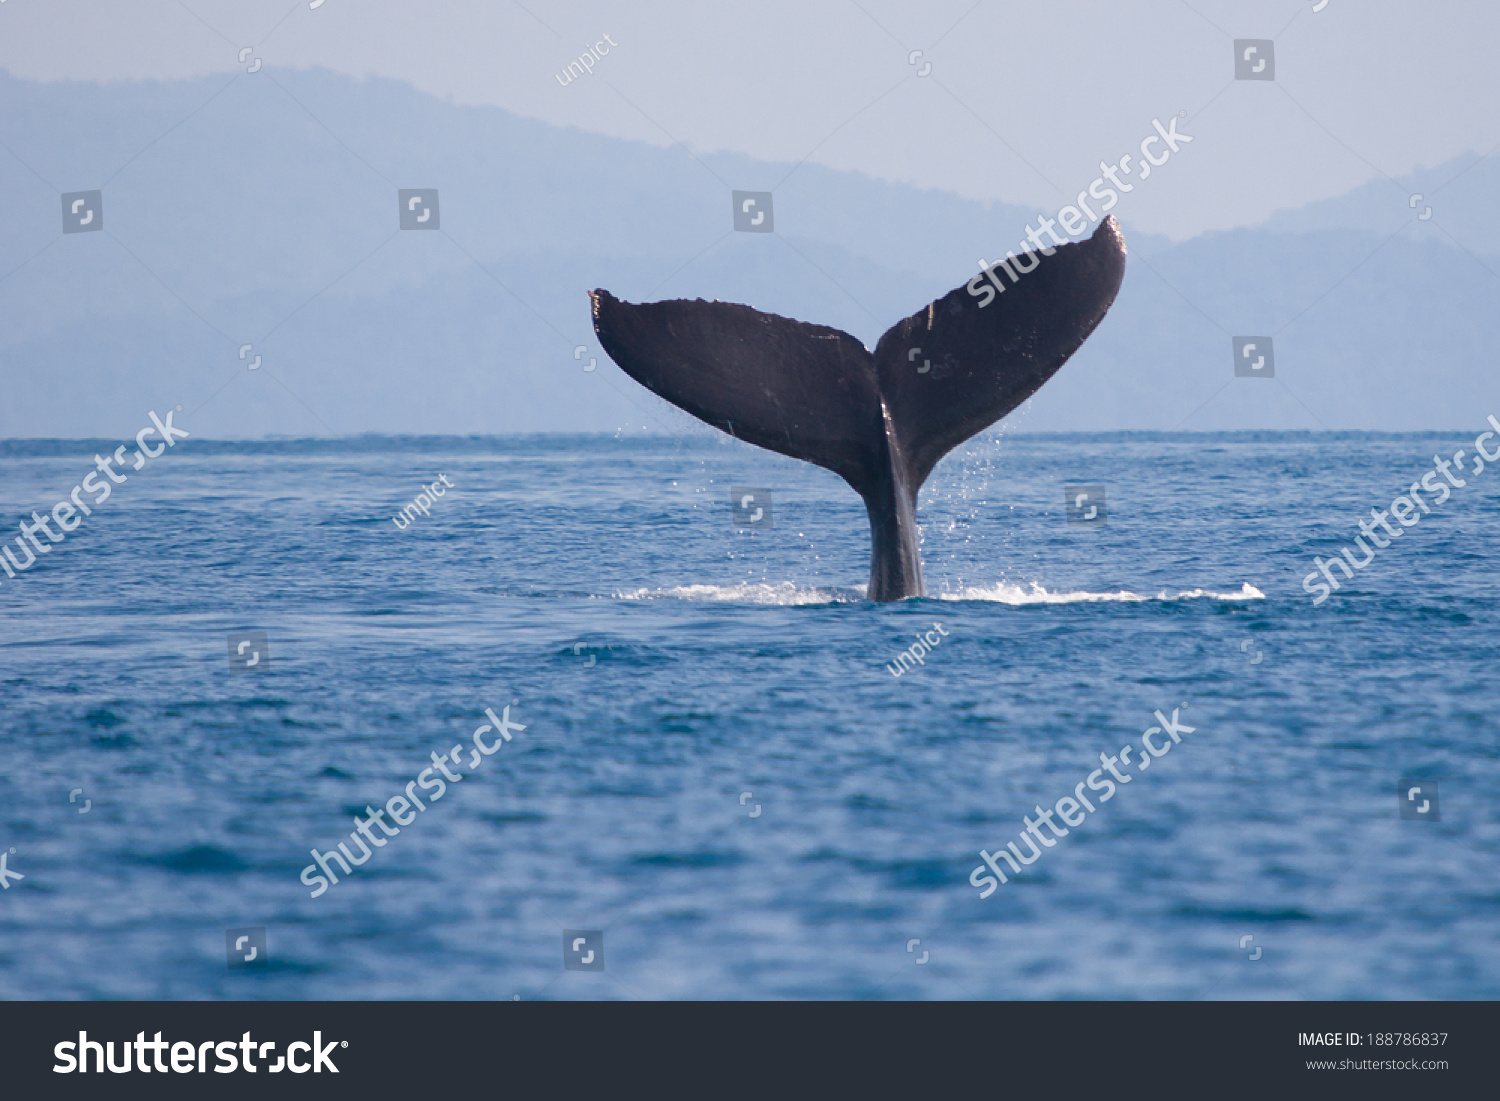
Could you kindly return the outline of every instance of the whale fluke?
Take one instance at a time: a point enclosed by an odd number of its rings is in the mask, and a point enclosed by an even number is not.
[[[837,329],[789,319],[733,303],[679,300],[631,305],[600,289],[590,292],[596,334],[609,357],[637,382],[705,422],[747,442],[827,468],[845,479],[865,501],[873,537],[869,599],[886,602],[924,594],[915,518],[916,494],[939,460],[953,448],[1002,418],[1043,385],[1084,342],[1111,306],[1124,275],[1125,245],[1114,218],[1107,216],[1090,239],[1009,261],[1020,273],[1013,283],[1000,267],[945,295],[886,331],[872,354],[858,339]]]

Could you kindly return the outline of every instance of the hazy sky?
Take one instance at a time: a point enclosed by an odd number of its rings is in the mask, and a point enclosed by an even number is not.
[[[1186,112],[1178,128],[1195,139],[1155,181],[1143,182],[1120,213],[1139,229],[1181,237],[1260,221],[1271,212],[1344,192],[1380,173],[1394,176],[1500,143],[1499,5],[1479,0],[1323,0],[1216,0],[1133,0],[1129,3],[845,0],[759,0],[755,4],[478,2],[471,0],[280,0],[0,0],[0,66],[21,78],[110,80],[188,77],[236,70],[240,48],[253,47],[248,61],[402,79],[431,94],[621,137],[791,162],[807,160],[976,198],[1024,202],[1053,212],[1152,132],[1152,120]],[[1276,81],[1233,80],[1234,38],[1274,39]],[[554,75],[606,34],[616,43],[589,74],[562,87]]]

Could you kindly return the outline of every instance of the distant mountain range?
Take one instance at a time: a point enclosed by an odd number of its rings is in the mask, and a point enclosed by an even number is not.
[[[394,81],[264,68],[260,73],[169,82],[39,84],[0,74],[0,277],[0,420],[0,437],[115,437],[134,432],[148,408],[184,405],[183,426],[208,437],[615,431],[708,431],[625,378],[598,350],[584,291],[600,285],[625,298],[714,297],[845,329],[871,345],[888,326],[971,277],[978,262],[1011,248],[1037,210],[878,181],[858,173],[649,146],[524,119],[499,109],[456,106]],[[1500,227],[1487,217],[1500,166],[1473,154],[1394,182],[1383,179],[1248,228],[1177,242],[1135,233],[1120,207],[1131,256],[1123,289],[1107,320],[1068,366],[1009,422],[1021,430],[1311,428],[1408,430],[1471,427],[1500,406],[1493,355],[1500,329]],[[730,189],[774,191],[774,234],[732,232]],[[1274,336],[1275,380],[1233,377],[1232,336]],[[438,189],[438,232],[398,230],[398,188]],[[103,231],[62,234],[60,194],[101,189]]]

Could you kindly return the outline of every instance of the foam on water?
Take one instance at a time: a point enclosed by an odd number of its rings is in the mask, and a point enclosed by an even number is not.
[[[1031,582],[1029,591],[1016,584],[1002,582],[990,587],[966,587],[955,592],[936,594],[937,599],[949,601],[987,601],[1016,605],[1086,603],[1123,603],[1206,598],[1227,601],[1264,600],[1265,594],[1250,583],[1243,583],[1240,591],[1224,593],[1199,588],[1170,595],[1165,589],[1152,596],[1127,591],[1107,592],[1051,592],[1035,582]]]
[[[857,602],[865,599],[865,587],[847,588],[825,587],[799,587],[789,581],[776,584],[752,583],[729,585],[697,584],[664,588],[643,588],[615,593],[616,599],[631,600],[675,599],[699,602],[757,604],[791,606]]]
[[[761,604],[791,606],[857,602],[865,600],[866,587],[800,587],[790,582],[776,584],[754,583],[727,585],[698,584],[665,588],[645,588],[615,593],[616,599],[631,600],[674,599],[699,602]],[[1152,596],[1127,591],[1107,592],[1053,592],[1033,581],[1028,590],[1017,584],[1000,582],[990,587],[972,586],[948,593],[930,594],[929,598],[950,601],[982,601],[1018,605],[1087,603],[1123,603],[1207,598],[1225,601],[1264,600],[1264,592],[1246,582],[1237,592],[1217,592],[1200,588],[1171,594],[1164,590]]]

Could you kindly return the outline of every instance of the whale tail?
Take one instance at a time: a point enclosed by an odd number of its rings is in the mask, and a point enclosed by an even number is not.
[[[1013,279],[999,267],[938,299],[886,331],[872,354],[858,339],[837,329],[805,323],[730,303],[682,300],[629,304],[600,289],[591,292],[594,326],[602,347],[621,369],[652,392],[735,437],[838,473],[865,501],[873,536],[869,599],[895,601],[924,593],[915,517],[917,492],[943,455],[1009,413],[1044,384],[1082,344],[1104,317],[1123,280],[1126,247],[1114,218],[1107,216],[1090,239],[1012,260]]]

